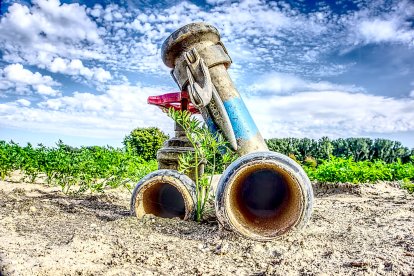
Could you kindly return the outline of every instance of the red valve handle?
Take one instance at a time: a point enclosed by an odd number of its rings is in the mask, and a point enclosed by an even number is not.
[[[183,91],[181,92],[176,92],[155,96],[149,96],[147,102],[149,104],[158,106],[163,109],[168,109],[171,107],[175,109],[176,110],[187,110],[191,113],[194,114],[198,114],[199,112],[197,108],[190,102],[188,93],[187,91]]]

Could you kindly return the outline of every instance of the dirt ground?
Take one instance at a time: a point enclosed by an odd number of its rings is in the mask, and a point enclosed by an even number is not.
[[[414,275],[414,196],[397,188],[391,183],[382,183],[358,187],[348,185],[330,186],[315,185],[316,194],[314,211],[310,224],[300,233],[271,242],[253,242],[221,229],[214,217],[201,224],[170,219],[164,219],[148,216],[140,221],[129,215],[129,193],[124,191],[114,190],[100,196],[67,197],[57,189],[35,184],[0,182],[0,275],[336,275]]]

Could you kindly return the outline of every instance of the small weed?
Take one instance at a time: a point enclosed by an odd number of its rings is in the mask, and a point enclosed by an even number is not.
[[[412,182],[408,179],[403,179],[401,184],[401,188],[404,189],[408,190],[409,193],[414,193],[414,183]]]
[[[219,163],[223,166],[232,162],[237,157],[235,153],[230,150],[227,143],[221,134],[217,133],[214,135],[210,133],[207,127],[194,117],[187,111],[177,111],[172,108],[169,108],[168,115],[183,128],[188,139],[194,148],[194,152],[188,152],[180,156],[179,161],[180,170],[182,173],[189,174],[194,171],[195,173],[196,197],[197,201],[196,208],[196,221],[200,222],[202,218],[206,203],[208,200],[213,177],[217,170]],[[206,171],[210,172],[200,176],[197,168],[202,164],[206,164]]]

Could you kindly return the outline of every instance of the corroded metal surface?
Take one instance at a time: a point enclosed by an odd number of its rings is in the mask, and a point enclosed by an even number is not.
[[[146,214],[151,214],[162,217],[179,217],[185,220],[194,219],[196,197],[195,190],[195,184],[189,177],[174,170],[158,170],[147,175],[138,182],[133,191],[130,206],[131,215],[135,216],[140,219]]]
[[[188,152],[194,152],[194,148],[186,136],[186,134],[182,127],[178,124],[174,122],[175,130],[175,136],[164,142],[163,147],[157,151],[158,170],[159,169],[179,170],[179,158],[181,154]],[[193,114],[197,112],[194,105],[189,102],[189,96],[187,92],[183,92],[179,93],[171,93],[158,96],[150,96],[147,103],[159,106],[162,110],[168,107],[172,107],[176,110],[188,110]],[[198,172],[200,176],[204,173],[204,165],[203,163],[198,166]],[[188,174],[191,179],[195,180],[195,169]]]
[[[187,88],[191,101],[199,110],[205,121],[209,121],[211,119],[212,123],[217,126],[217,129],[220,129],[223,135],[227,140],[233,150],[237,150],[237,142],[228,114],[222,101],[217,91],[212,83],[209,70],[195,48],[193,48],[189,51],[185,52],[185,57],[187,65],[186,70],[186,74],[188,78],[188,83]]]
[[[215,205],[217,218],[225,228],[235,231],[250,238],[258,240],[270,240],[291,233],[304,227],[309,220],[311,215],[313,202],[313,193],[311,184],[306,174],[298,164],[287,156],[269,151],[267,152],[254,152],[246,155],[238,159],[227,168],[220,179],[217,188]],[[285,195],[282,201],[275,205],[275,208],[268,208],[267,213],[259,215],[253,212],[245,201],[241,197],[246,179],[254,172],[269,171],[274,172],[281,176],[282,180],[281,185],[285,186]],[[260,202],[264,202],[269,195],[269,191],[264,189],[261,194]],[[281,193],[280,187],[276,192]]]
[[[227,68],[229,68],[232,62],[230,57],[224,47],[220,42],[219,44],[210,46],[199,50],[200,55],[203,57],[204,62],[208,68],[211,68],[218,65],[223,64]],[[171,72],[172,75],[181,90],[185,90],[185,88],[188,83],[188,77],[186,73],[187,63],[184,55],[178,57],[175,63],[175,66]]]
[[[205,46],[213,45],[219,42],[220,36],[218,30],[214,27],[210,25],[202,23],[193,23],[184,26],[172,33],[164,42],[162,46],[161,52],[162,60],[168,67],[173,68],[175,67],[175,62],[178,56],[189,49],[195,47],[196,44],[202,44]]]
[[[179,170],[179,158],[181,154],[188,152],[194,152],[194,149],[189,141],[186,136],[184,130],[177,124],[175,124],[175,136],[166,141],[161,149],[157,151],[158,170],[159,169]],[[198,168],[198,174],[201,175],[204,173],[204,168],[205,164],[201,163]],[[195,180],[195,168],[188,175],[191,179]]]

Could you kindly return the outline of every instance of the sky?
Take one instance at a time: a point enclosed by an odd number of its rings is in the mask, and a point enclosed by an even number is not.
[[[229,72],[264,138],[285,137],[334,138],[357,137],[386,138],[401,141],[405,146],[414,147],[414,0],[384,1],[369,0],[365,1],[258,1],[254,0],[238,1],[215,0],[199,1],[161,1],[139,0],[107,1],[77,1],[41,0],[23,1],[0,0],[0,140],[13,140],[17,142],[52,145],[60,139],[71,145],[105,145],[120,146],[124,137],[134,128],[155,126],[173,135],[173,122],[159,108],[146,104],[147,96],[179,91],[161,59],[161,45],[168,35],[185,24],[202,21],[216,26],[233,61]]]

